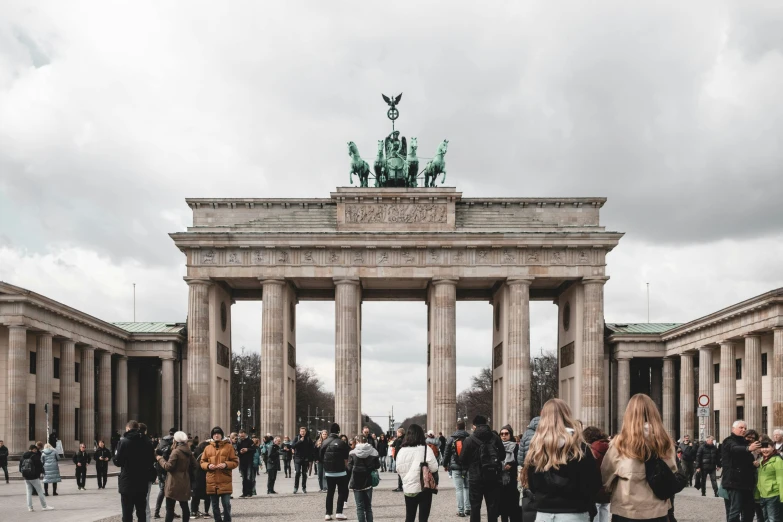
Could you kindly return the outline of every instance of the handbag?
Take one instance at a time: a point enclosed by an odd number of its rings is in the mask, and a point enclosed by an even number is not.
[[[438,494],[438,487],[437,480],[429,468],[426,458],[426,453],[427,447],[425,444],[424,449],[424,458],[420,465],[420,480],[422,488],[422,491],[428,491],[434,494]]]
[[[371,482],[371,484],[373,488],[378,487],[380,482],[380,478],[379,474],[377,470],[372,470],[370,474]]]
[[[694,488],[698,490],[699,489],[701,489],[702,483],[702,473],[701,471],[697,471],[694,476],[693,480]]]

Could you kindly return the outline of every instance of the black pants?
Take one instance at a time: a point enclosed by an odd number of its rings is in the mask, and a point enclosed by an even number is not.
[[[614,514],[612,516],[612,522],[638,522],[639,519],[631,519]],[[667,522],[669,517],[665,516],[663,517],[654,518],[648,519],[642,519],[648,522]]]
[[[122,522],[133,522],[133,513],[135,508],[137,520],[140,522],[150,522],[146,520],[146,513],[147,491],[138,492],[131,495],[121,494],[122,518]]]
[[[1,467],[2,467],[5,477],[6,484],[7,483],[9,483],[9,478],[8,474],[7,465],[2,465]]]
[[[306,491],[307,471],[308,462],[302,461],[294,460],[295,480],[294,487],[296,491],[299,487],[300,475],[302,480],[302,487],[303,491]]]
[[[76,472],[77,488],[84,488],[86,483],[86,465],[76,466]],[[145,496],[146,499],[146,493]]]
[[[516,480],[499,489],[498,510],[502,522],[517,522],[521,521],[521,508],[519,502],[520,493],[518,492]]]
[[[717,496],[718,488],[716,473],[715,469],[709,471],[702,469],[701,472],[702,476],[701,489],[702,495],[706,495],[706,491],[707,477],[709,476],[710,480],[715,496]]]
[[[52,488],[53,494],[57,494],[57,483],[52,483]],[[48,483],[44,483],[44,491],[47,496],[48,494]]]
[[[100,465],[100,464],[96,466],[96,470],[98,485],[99,488],[105,488],[107,481],[108,465]]]
[[[240,468],[242,479],[242,496],[252,496],[253,488],[252,466],[248,465]]]
[[[175,499],[165,498],[166,506],[166,513],[165,522],[173,522],[175,510],[175,506],[178,501],[174,500]],[[180,506],[182,510],[182,522],[189,522],[190,512],[189,507],[187,501],[179,501]]]
[[[290,478],[291,474],[291,459],[284,459],[284,470],[285,476],[286,478]]]
[[[746,490],[726,489],[729,499],[726,503],[727,509],[727,522],[752,522],[755,511],[755,505],[754,494],[752,490]]]
[[[469,498],[471,513],[470,518],[470,522],[481,522],[481,507],[483,498],[486,505],[488,522],[497,522],[498,514],[498,490],[502,487],[498,484],[486,484],[482,482],[471,481],[469,484]]]
[[[692,479],[694,472],[694,462],[690,461],[682,460],[681,465],[683,472],[688,480],[688,486],[692,486]]]
[[[327,486],[326,505],[326,515],[333,515],[334,494],[336,488],[338,492],[336,514],[342,514],[344,504],[347,500],[348,492],[348,484],[347,477],[325,477]]]
[[[433,496],[431,492],[427,491],[414,496],[405,496],[406,517],[404,522],[415,522],[417,510],[419,515],[419,522],[427,522],[430,513]]]
[[[201,500],[204,500],[204,509],[203,513],[207,513],[210,509],[211,497],[208,495],[204,495],[198,494],[194,492],[193,496],[191,500],[190,510],[192,513],[199,512],[199,505]]]
[[[268,470],[267,489],[267,493],[270,493],[274,491],[274,488],[276,480],[276,476],[278,471],[276,469],[272,470]]]

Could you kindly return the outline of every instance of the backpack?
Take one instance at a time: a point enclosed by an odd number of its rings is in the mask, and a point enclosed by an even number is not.
[[[452,453],[455,463],[461,464],[461,453],[462,451],[464,438],[458,438],[452,441]]]
[[[655,455],[645,462],[645,467],[646,479],[649,485],[656,497],[662,500],[667,500],[683,490],[688,481],[685,475],[679,472],[673,472],[665,461]]]
[[[23,477],[28,480],[33,480],[39,477],[38,476],[35,471],[35,466],[32,457],[29,457],[22,460],[20,464],[20,471]]]
[[[501,477],[502,465],[496,448],[493,439],[485,443],[473,435],[471,435],[479,444],[479,466],[482,480],[489,482],[501,482]]]

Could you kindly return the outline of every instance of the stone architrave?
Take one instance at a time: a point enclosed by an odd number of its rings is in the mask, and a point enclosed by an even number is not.
[[[80,383],[80,423],[81,435],[80,440],[90,449],[95,441],[95,390],[94,347],[87,345],[81,348]]]
[[[772,395],[773,429],[783,429],[783,327],[777,327],[773,331]]]
[[[582,382],[581,413],[580,418],[585,426],[605,427],[605,402],[604,389],[606,377],[604,373],[604,328],[603,289],[608,277],[585,278],[582,282],[584,289],[582,352]]]
[[[202,434],[209,433],[211,429],[210,422],[210,371],[211,363],[209,342],[210,338],[209,297],[209,288],[211,281],[204,279],[186,279],[189,286],[188,329],[188,393],[187,430],[194,434]]]
[[[428,420],[428,427],[436,433],[440,432],[447,433],[453,426],[457,415],[456,410],[456,295],[457,279],[444,277],[433,278],[430,307],[432,307],[431,380],[433,405],[432,420]]]
[[[730,434],[733,422],[736,420],[736,351],[734,342],[725,341],[720,343],[720,400],[719,404],[720,412],[720,429],[719,440],[722,440]]]
[[[36,440],[45,441],[48,439],[47,427],[47,415],[45,409],[47,403],[51,416],[53,384],[53,369],[52,336],[50,333],[42,333],[37,335],[36,344],[36,386],[35,429]]]
[[[759,433],[767,433],[767,426],[762,426],[762,394],[761,339],[759,335],[749,335],[745,337],[745,365],[743,379],[745,386],[745,403],[744,407],[745,419],[748,429],[756,430]]]
[[[665,429],[668,434],[673,437],[675,436],[676,388],[674,360],[670,357],[663,357],[663,392],[662,417]]]
[[[358,432],[360,427],[361,413],[359,377],[360,367],[360,350],[361,336],[359,327],[361,300],[361,290],[359,278],[334,278],[335,290],[335,420],[340,426],[341,432],[349,436]]]
[[[124,433],[126,425],[129,419],[128,414],[128,358],[125,356],[118,357],[115,399],[115,405],[114,409],[115,421],[115,430],[120,433]]]
[[[694,381],[694,354],[689,352],[685,352],[681,354],[680,381],[680,431],[679,436],[682,437],[687,434],[693,436],[695,428],[694,422],[695,412]]]
[[[165,358],[161,360],[161,414],[161,427],[164,432],[175,426],[174,413],[174,360],[170,358]]]
[[[260,426],[262,430],[277,435],[282,434],[284,429],[284,387],[283,368],[286,363],[284,341],[284,326],[283,295],[285,283],[284,279],[266,279],[261,282],[263,287],[261,357],[261,386],[260,409]]]
[[[97,354],[99,367],[98,372],[98,415],[99,423],[97,431],[97,436],[99,440],[104,440],[105,443],[109,444],[112,432],[112,396],[111,353],[104,351],[98,351]]]
[[[710,415],[706,418],[699,418],[700,425],[703,423],[705,427],[705,436],[711,435],[714,430],[713,412],[717,399],[714,395],[713,347],[709,346],[704,346],[699,349],[699,395],[707,395],[710,399],[710,403],[707,407]]]
[[[61,342],[60,357],[60,431],[57,436],[62,440],[64,451],[69,452],[75,451],[78,449],[75,443],[77,436],[75,432],[75,410],[77,402],[76,397],[75,372],[75,363],[76,343],[71,340],[65,340]]]
[[[27,429],[28,424],[27,378],[29,371],[27,353],[27,327],[20,325],[9,325],[9,348],[7,364],[9,409],[8,419],[10,424],[8,434],[6,438],[9,451],[13,454],[20,454],[26,451],[29,442]]]

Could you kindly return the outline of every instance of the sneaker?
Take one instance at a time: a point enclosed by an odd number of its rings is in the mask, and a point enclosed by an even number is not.
[[[336,520],[347,520],[347,516],[341,513],[338,513],[336,516]]]
[[[34,512],[34,509],[32,507],[28,507],[28,511],[30,512]],[[329,517],[328,520],[331,520],[331,517]]]
[[[56,491],[55,493],[54,491],[53,496],[59,496],[59,495]]]
[[[55,509],[51,506],[47,506],[42,508],[43,511],[48,511],[53,510]]]
[[[297,494],[298,492],[298,488],[295,488],[293,492],[293,494]]]
[[[307,494],[307,490],[303,488],[303,491],[302,489],[303,494]]]
[[[470,516],[471,512],[470,510],[466,510],[465,513],[466,516]]]
[[[348,507],[348,501],[345,501],[344,504],[344,509],[347,509]]]
[[[460,517],[464,517],[462,518],[466,517],[465,513],[459,513],[458,511],[457,516]]]
[[[327,514],[327,516],[326,514],[324,520],[329,521],[333,520],[332,519],[332,516]],[[30,508],[30,511],[32,511],[32,508]]]

